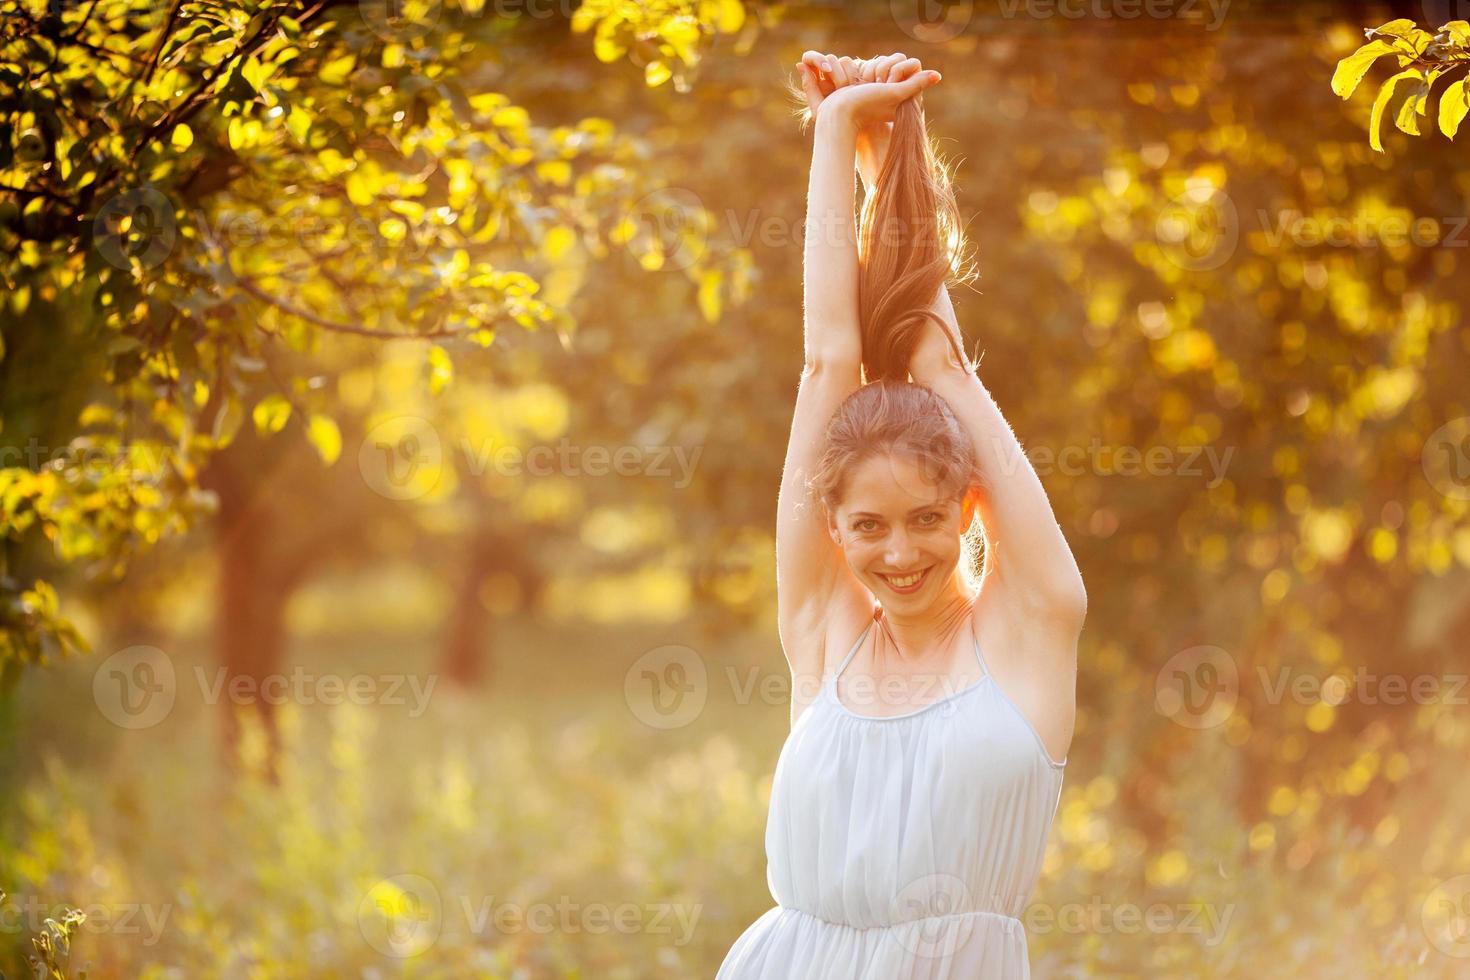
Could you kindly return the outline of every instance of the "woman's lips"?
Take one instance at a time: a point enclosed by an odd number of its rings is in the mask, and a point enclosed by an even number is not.
[[[890,590],[898,594],[906,595],[916,592],[924,586],[933,566],[931,566],[918,573],[918,578],[909,585],[901,587],[895,583],[894,578],[904,581],[913,580],[913,573],[903,576],[896,577],[878,573]]]

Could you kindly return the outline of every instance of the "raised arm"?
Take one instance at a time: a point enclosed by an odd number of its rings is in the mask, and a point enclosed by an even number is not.
[[[931,307],[945,323],[944,331],[932,320],[911,358],[910,372],[916,382],[929,386],[946,401],[972,439],[981,469],[988,476],[989,492],[981,495],[977,506],[986,537],[986,575],[980,601],[1016,615],[1018,656],[1010,657],[1009,646],[991,660],[1020,711],[1032,722],[1051,759],[1065,758],[1075,730],[1078,645],[1088,602],[1082,578],[1039,478],[1006,420],[966,356],[947,287],[942,284]]]
[[[1022,446],[958,341],[961,335],[948,287],[940,287],[932,308],[947,324],[949,337],[940,335],[938,325],[931,325],[914,354],[910,369],[913,380],[931,388],[948,403],[973,440],[981,469],[989,481],[989,494],[983,495],[978,508],[986,539],[986,561],[1005,592],[1054,623],[1079,627],[1086,610],[1086,593],[1078,567],[1042,484]]]
[[[1008,422],[963,352],[962,337],[946,285],[939,288],[932,309],[946,321],[949,337],[941,335],[938,325],[932,323],[914,353],[910,375],[945,399],[965,428],[976,447],[980,467],[989,479],[989,493],[982,496],[978,507],[987,542],[987,577],[994,575],[1001,592],[1015,598],[1036,617],[1039,624],[1055,627],[1058,633],[1079,632],[1086,609],[1086,592],[1076,561],[1058,523],[1040,479]]]
[[[857,291],[858,277],[854,174],[856,128],[849,113],[834,105],[817,110],[808,190],[803,255],[804,361],[778,498],[776,536],[778,623],[783,648],[794,674],[819,675],[823,667],[826,615],[839,588],[844,599],[862,602],[864,590],[846,567],[841,551],[828,534],[821,506],[807,498],[805,484],[819,461],[827,422],[844,399],[860,385],[861,345]]]

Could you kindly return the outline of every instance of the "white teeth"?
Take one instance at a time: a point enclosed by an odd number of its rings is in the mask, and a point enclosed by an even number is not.
[[[906,588],[918,583],[924,577],[924,572],[921,572],[900,578],[899,577],[885,576],[892,585],[899,588]]]

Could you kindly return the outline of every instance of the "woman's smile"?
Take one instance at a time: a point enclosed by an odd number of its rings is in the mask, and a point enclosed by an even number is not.
[[[911,594],[918,591],[925,583],[929,574],[932,570],[932,565],[919,571],[898,576],[881,573],[876,573],[893,592],[900,594]]]

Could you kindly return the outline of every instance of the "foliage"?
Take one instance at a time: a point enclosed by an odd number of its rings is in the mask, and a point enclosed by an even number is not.
[[[1420,135],[1419,118],[1427,115],[1429,97],[1436,81],[1470,63],[1470,21],[1451,20],[1432,33],[1417,27],[1411,19],[1397,19],[1364,31],[1369,42],[1339,61],[1332,79],[1332,90],[1345,100],[1351,96],[1371,66],[1382,57],[1394,56],[1400,70],[1381,84],[1374,99],[1369,120],[1369,141],[1374,150],[1383,151],[1381,140],[1382,118],[1390,111],[1396,128],[1408,134]],[[1461,75],[1440,93],[1437,121],[1440,132],[1453,140],[1470,106],[1470,76]]]
[[[61,563],[84,563],[93,575],[117,579],[137,552],[192,528],[215,504],[199,487],[200,470],[250,418],[262,433],[298,429],[330,467],[344,448],[328,377],[357,342],[423,341],[422,368],[437,393],[450,383],[455,360],[481,361],[500,332],[550,328],[569,346],[575,325],[569,309],[585,258],[621,249],[650,270],[662,268],[670,242],[633,218],[664,226],[695,219],[686,202],[667,200],[644,142],[621,135],[607,117],[543,126],[508,93],[485,89],[474,75],[487,45],[515,35],[516,18],[482,16],[483,3],[405,5],[397,19],[371,4],[269,0],[49,3],[45,0],[4,0],[0,31],[0,246],[6,341],[37,323],[68,324],[55,335],[77,349],[102,352],[95,371],[70,380],[69,389],[90,396],[77,417],[51,419],[42,445],[7,450],[0,481],[6,560],[0,564],[0,669],[81,647],[47,588],[17,569],[21,536],[38,533]],[[741,26],[741,5],[670,5],[651,21],[686,78],[704,35]],[[706,242],[679,267],[717,318],[722,293],[741,289],[730,249]],[[596,27],[601,59],[623,52],[626,15],[592,5],[578,13],[577,30]],[[34,436],[41,427],[29,404],[8,409],[10,439]]]

